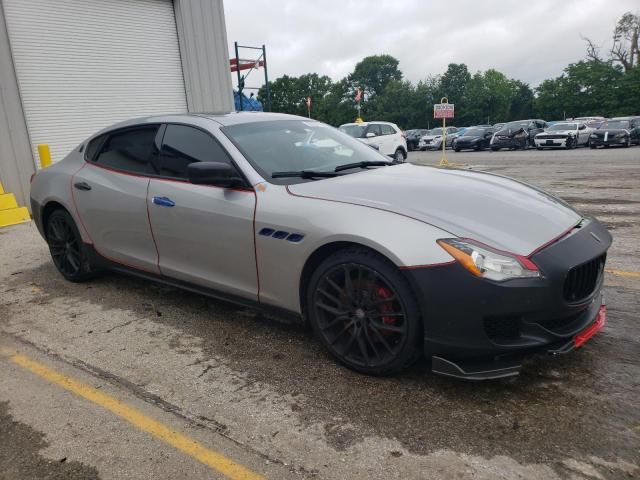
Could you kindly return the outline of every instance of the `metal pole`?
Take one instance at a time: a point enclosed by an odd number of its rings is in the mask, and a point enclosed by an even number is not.
[[[240,71],[239,54],[238,45],[237,41],[233,43],[235,44],[236,67],[237,69],[238,89],[239,103],[240,111],[243,111],[242,88],[241,83],[242,82],[241,77]]]
[[[269,82],[268,76],[267,65],[266,52],[266,48],[264,44],[262,45],[263,59],[263,63],[265,79],[265,85],[267,100],[268,111],[270,112],[271,110],[271,102]]]

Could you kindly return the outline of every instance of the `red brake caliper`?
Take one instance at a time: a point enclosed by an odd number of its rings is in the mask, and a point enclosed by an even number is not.
[[[393,296],[392,292],[388,289],[381,286],[377,287],[375,291],[377,298],[382,299],[390,298]],[[382,302],[379,306],[379,310],[381,314],[388,313],[393,313],[393,301],[388,302]],[[390,316],[382,316],[382,322],[387,325],[394,325],[396,322],[395,318]],[[391,334],[391,332],[384,331],[383,334],[387,335]]]

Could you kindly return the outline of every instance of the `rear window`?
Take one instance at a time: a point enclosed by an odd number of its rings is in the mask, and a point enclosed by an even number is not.
[[[110,134],[100,149],[100,152],[95,160],[97,164],[126,172],[152,174],[157,173],[151,168],[150,161],[151,156],[155,149],[154,142],[158,128],[157,125],[128,129]]]

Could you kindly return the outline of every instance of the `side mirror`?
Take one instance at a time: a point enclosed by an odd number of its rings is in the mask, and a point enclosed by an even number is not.
[[[373,138],[377,136],[374,132],[367,132],[365,136],[367,137],[365,138]]]
[[[187,172],[189,181],[194,184],[219,186],[220,187],[229,188],[242,185],[243,181],[234,167],[230,164],[219,162],[195,162],[187,165]]]
[[[579,129],[582,130],[586,129],[587,128],[586,125],[582,124],[583,125],[580,125]]]

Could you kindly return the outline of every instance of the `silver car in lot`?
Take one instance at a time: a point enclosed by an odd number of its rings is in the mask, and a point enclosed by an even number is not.
[[[435,372],[472,380],[517,375],[523,356],[537,352],[565,353],[579,347],[603,326],[605,319],[602,291],[603,268],[612,237],[596,219],[582,216],[564,202],[533,187],[499,175],[396,163],[333,127],[309,119],[287,115],[251,112],[220,115],[192,114],[158,116],[119,123],[88,138],[61,161],[40,172],[32,179],[31,202],[34,219],[49,248],[55,266],[68,281],[85,281],[107,268],[308,322],[327,350],[348,367],[370,375],[399,372],[424,354]]]

